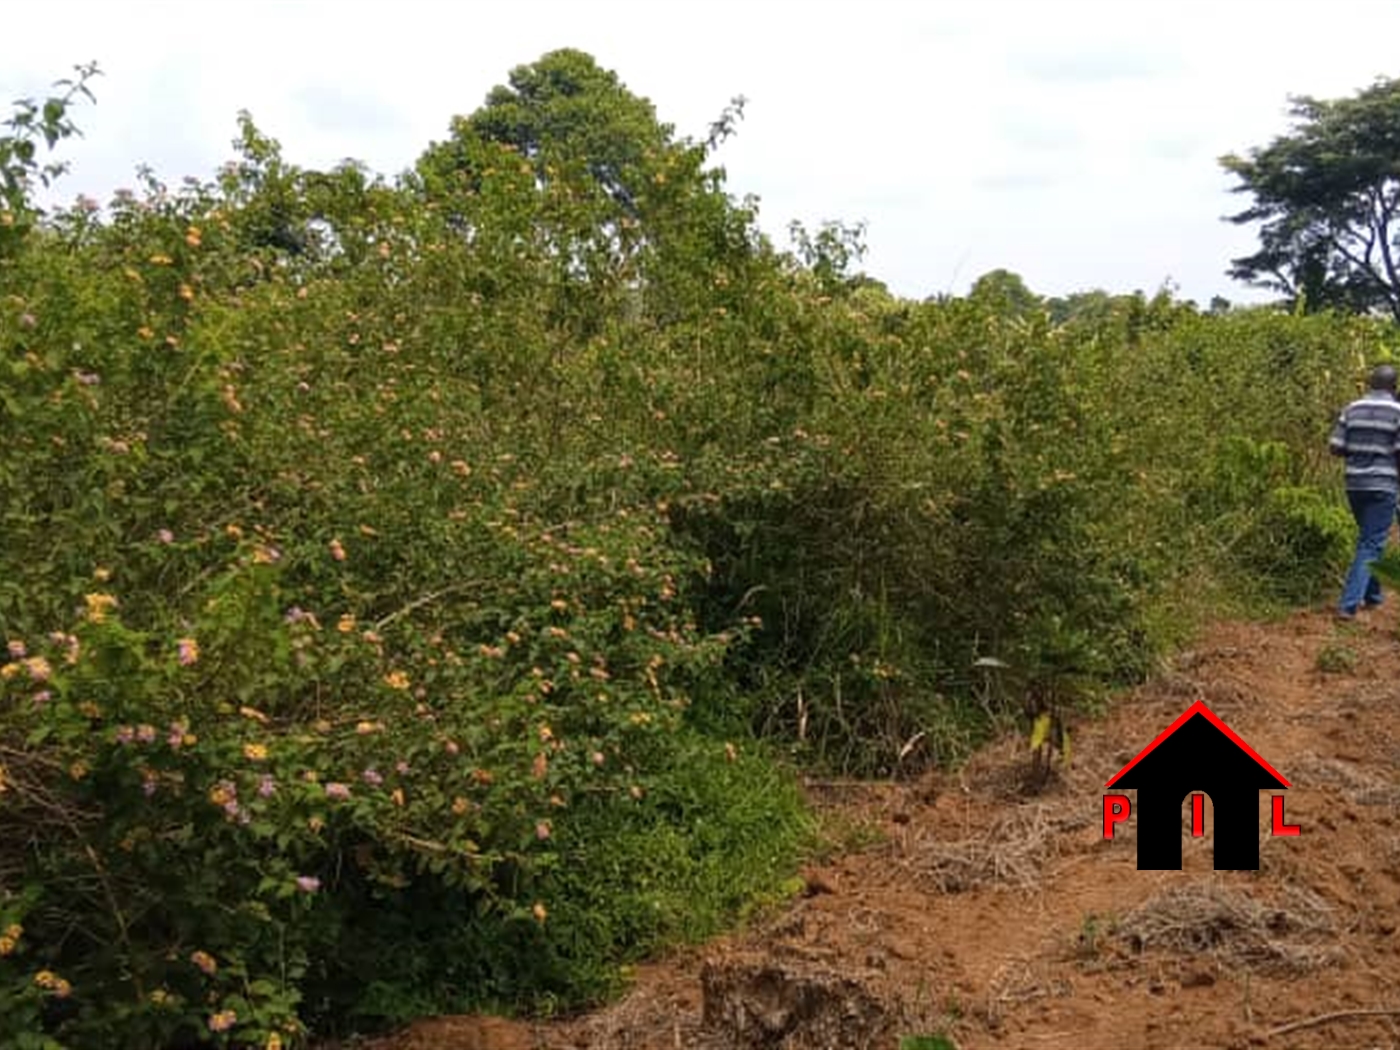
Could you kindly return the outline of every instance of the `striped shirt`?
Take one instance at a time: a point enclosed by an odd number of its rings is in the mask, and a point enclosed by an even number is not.
[[[1331,453],[1345,458],[1346,487],[1351,490],[1375,490],[1400,492],[1400,472],[1397,468],[1397,456],[1400,452],[1400,402],[1395,395],[1383,390],[1371,390],[1363,397],[1349,404],[1340,414],[1334,426],[1329,443]]]

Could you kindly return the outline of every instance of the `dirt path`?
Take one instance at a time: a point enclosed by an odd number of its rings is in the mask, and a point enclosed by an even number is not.
[[[879,830],[881,840],[808,872],[808,894],[762,926],[644,969],[626,1000],[577,1021],[531,1026],[458,1017],[424,1022],[372,1050],[453,1050],[750,1048],[898,1050],[900,1036],[945,1034],[958,1050],[1089,1048],[1400,1047],[1400,650],[1397,611],[1388,609],[1341,628],[1324,615],[1302,614],[1278,624],[1220,626],[1161,677],[1122,701],[1104,721],[1077,727],[1073,768],[1037,799],[1018,793],[1023,740],[989,748],[959,773],[910,785],[827,786],[813,795],[824,810]],[[1185,805],[1183,871],[1137,871],[1131,826],[1109,843],[1102,838],[1103,782],[1199,698],[1290,781],[1286,819],[1303,827],[1299,837],[1272,837],[1268,792],[1261,792],[1261,866],[1258,872],[1216,872],[1212,868],[1209,802],[1205,838],[1192,839]],[[1333,1012],[1396,1007],[1396,1016],[1350,1017],[1280,1033],[1280,1027]]]

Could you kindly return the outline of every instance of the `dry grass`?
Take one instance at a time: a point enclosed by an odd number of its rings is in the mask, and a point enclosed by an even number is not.
[[[948,841],[926,836],[913,845],[906,862],[920,883],[942,893],[959,893],[989,886],[1006,886],[1027,890],[1037,887],[1047,863],[1075,849],[1071,834],[1095,823],[1099,818],[1096,806],[1065,814],[1061,805],[1053,802],[1026,803],[1007,810],[983,831],[960,840]]]
[[[1312,892],[1296,886],[1287,887],[1280,905],[1267,905],[1241,891],[1228,888],[1213,880],[1175,886],[1149,899],[1118,921],[1113,937],[1134,952],[1161,950],[1182,955],[1209,955],[1230,966],[1286,975],[1305,974],[1339,959],[1340,947],[1330,942],[1336,933],[1329,906]]]
[[[1072,985],[1064,977],[1056,978],[1046,962],[1020,957],[1009,959],[1000,966],[989,983],[984,1011],[986,1017],[993,1024],[999,1023],[1009,1011],[1027,1003],[1046,998],[1067,996],[1072,993]]]
[[[1373,806],[1400,805],[1400,787],[1385,778],[1365,771],[1353,764],[1336,759],[1324,758],[1308,751],[1291,764],[1299,783],[1306,783],[1310,788],[1324,786],[1334,788],[1353,804]]]
[[[721,1043],[704,1030],[697,1011],[678,1008],[669,989],[661,990],[641,986],[637,990],[604,1009],[583,1018],[571,1027],[572,1045],[610,1048],[614,1050],[642,1050],[655,1044],[656,1033],[669,1030],[674,1045],[696,1048],[719,1048]]]

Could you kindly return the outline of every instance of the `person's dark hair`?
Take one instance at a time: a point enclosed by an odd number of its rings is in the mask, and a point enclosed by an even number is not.
[[[1397,370],[1393,365],[1383,364],[1375,367],[1371,373],[1370,384],[1371,389],[1395,392],[1397,387]]]

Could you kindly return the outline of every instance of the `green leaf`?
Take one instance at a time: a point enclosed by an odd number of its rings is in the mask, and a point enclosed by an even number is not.
[[[1052,718],[1051,713],[1043,713],[1036,719],[1031,734],[1030,749],[1035,750],[1043,746],[1048,739]]]
[[[53,733],[53,728],[51,724],[45,724],[35,728],[27,736],[27,742],[31,745],[38,745],[43,743],[49,739]]]
[[[907,1036],[901,1038],[898,1050],[957,1050],[956,1044],[948,1037],[941,1035],[929,1035]]]

